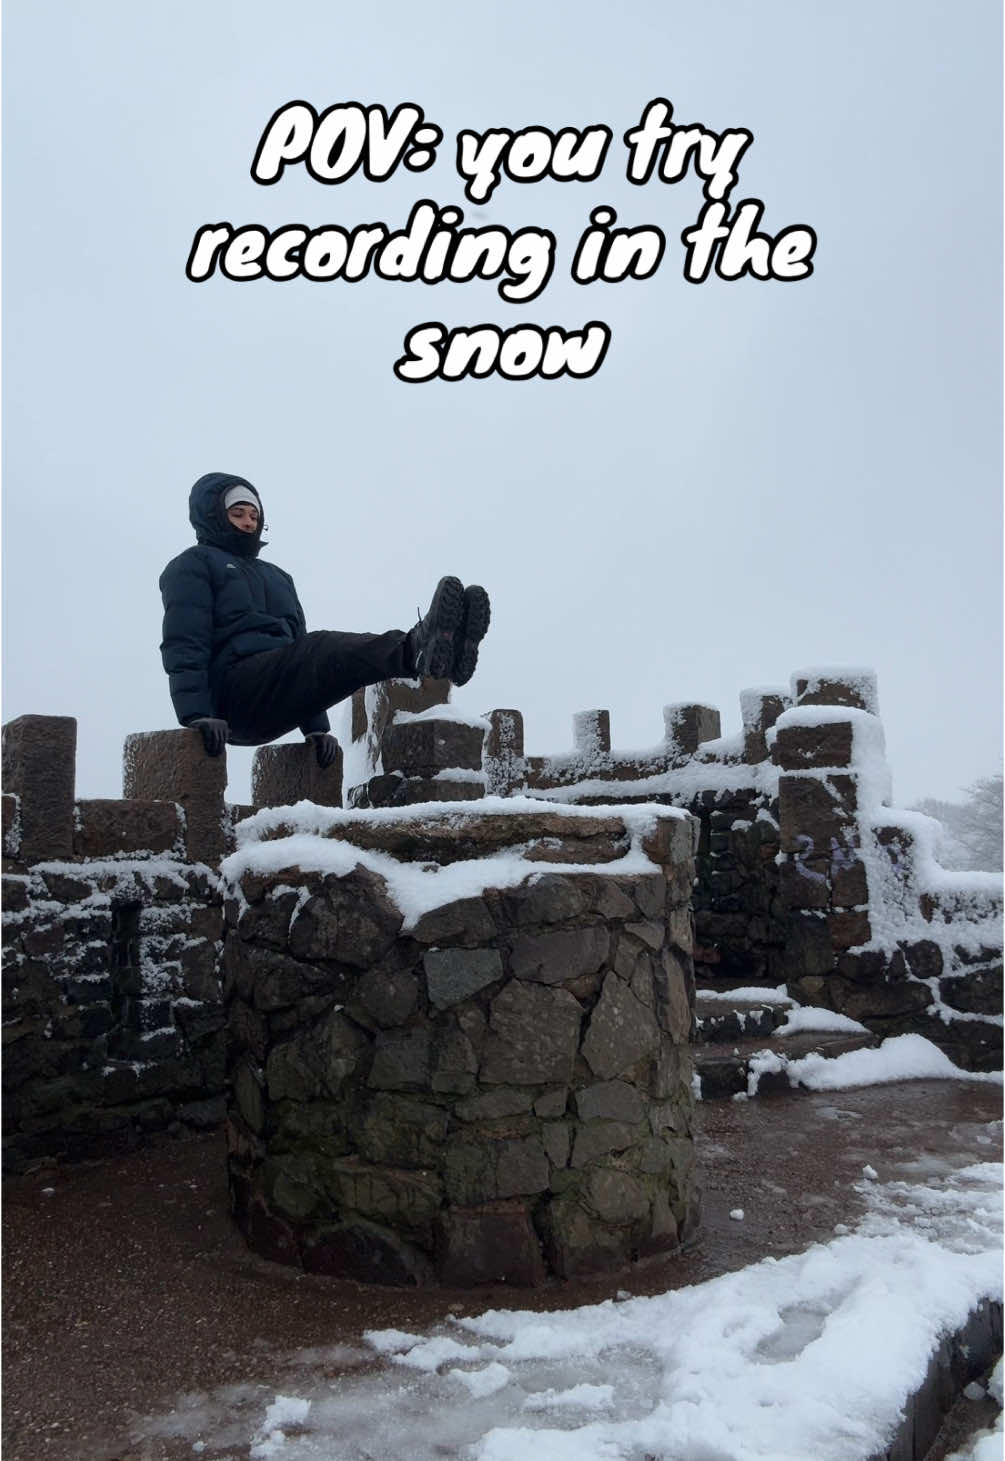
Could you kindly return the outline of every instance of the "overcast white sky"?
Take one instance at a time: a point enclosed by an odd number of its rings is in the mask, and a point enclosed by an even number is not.
[[[175,723],[159,658],[161,567],[191,541],[187,489],[209,469],[244,474],[260,488],[270,526],[268,556],[294,574],[311,628],[407,628],[442,572],[487,584],[495,616],[476,679],[454,698],[475,713],[506,705],[524,710],[529,751],[564,750],[575,710],[608,706],[617,747],[658,741],[664,702],[695,699],[720,706],[726,732],[739,728],[738,693],[810,664],[867,664],[876,669],[898,804],[926,794],[949,796],[1001,764],[1001,21],[998,0],[865,0],[809,6],[802,0],[739,0],[407,5],[209,0],[8,0],[4,8],[4,719],[33,711],[78,717],[78,795],[119,796],[122,737]],[[183,270],[195,230],[206,222],[402,225],[421,196],[463,205],[471,223],[551,227],[559,242],[554,279],[531,304],[504,304],[492,284],[188,282]],[[753,131],[732,199],[762,198],[768,232],[807,222],[819,237],[811,280],[685,283],[678,237],[702,206],[699,180],[628,186],[621,137],[656,95],[673,101],[676,121]],[[272,188],[255,184],[248,169],[272,111],[296,97],[314,104],[418,102],[446,136],[430,171],[324,187],[294,167]],[[401,384],[391,371],[408,329],[426,320],[612,326],[607,362],[591,380]],[[451,146],[458,129],[605,124],[615,133],[605,169],[595,182],[502,184],[478,216],[464,201]],[[579,287],[567,272],[591,207],[612,203],[623,225],[659,224],[668,236],[667,258],[651,280]],[[231,754],[232,799],[247,797],[247,751]]]

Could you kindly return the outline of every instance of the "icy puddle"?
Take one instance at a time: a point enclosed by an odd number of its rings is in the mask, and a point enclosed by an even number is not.
[[[435,1461],[451,1456],[473,1461],[642,1461],[647,1456],[689,1461],[862,1461],[892,1434],[906,1397],[919,1386],[939,1333],[958,1328],[982,1298],[1002,1298],[1002,1167],[996,1162],[959,1167],[938,1160],[904,1163],[901,1179],[880,1184],[868,1164],[858,1185],[866,1213],[854,1228],[796,1255],[760,1262],[701,1284],[654,1297],[619,1299],[556,1314],[497,1310],[455,1319],[426,1333],[368,1331],[365,1345],[278,1356],[251,1383],[182,1398],[170,1413],[149,1417],[133,1426],[134,1444],[173,1441],[169,1453],[222,1461]]]

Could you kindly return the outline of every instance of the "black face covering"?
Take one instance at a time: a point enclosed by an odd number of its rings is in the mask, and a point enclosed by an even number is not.
[[[256,557],[262,545],[262,535],[264,528],[264,516],[261,509],[258,527],[254,534],[242,532],[230,522],[223,504],[225,495],[231,487],[239,485],[255,490],[246,478],[226,473],[209,473],[200,478],[191,489],[189,504],[189,516],[199,542],[219,547],[238,556],[252,558]]]

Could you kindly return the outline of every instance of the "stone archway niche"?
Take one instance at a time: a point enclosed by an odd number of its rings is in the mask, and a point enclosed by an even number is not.
[[[229,1174],[235,1217],[255,1252],[315,1272],[391,1284],[539,1284],[547,1279],[618,1270],[640,1257],[676,1249],[695,1226],[691,1090],[693,826],[687,814],[665,807],[557,809],[512,798],[478,810],[424,807],[398,814],[330,811],[308,806],[263,813],[249,825],[244,847],[224,864],[230,930],[224,956],[231,1092],[228,1120]]]

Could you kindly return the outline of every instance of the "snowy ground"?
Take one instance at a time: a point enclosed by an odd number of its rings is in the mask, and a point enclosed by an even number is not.
[[[451,1456],[476,1461],[641,1461],[647,1457],[678,1461],[862,1461],[891,1438],[906,1398],[919,1386],[939,1334],[957,1328],[983,1297],[1002,1298],[1002,1167],[995,1161],[958,1166],[928,1158],[903,1162],[896,1180],[880,1183],[867,1165],[859,1184],[866,1212],[853,1229],[837,1228],[831,1241],[661,1296],[619,1299],[565,1312],[496,1311],[457,1317],[427,1333],[367,1332],[365,1346],[310,1350],[275,1358],[253,1382],[183,1397],[171,1411],[136,1423],[135,1442],[172,1437],[205,1461],[427,1461]],[[964,1453],[978,1461],[1001,1456],[1001,1431]]]

